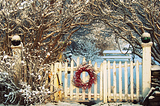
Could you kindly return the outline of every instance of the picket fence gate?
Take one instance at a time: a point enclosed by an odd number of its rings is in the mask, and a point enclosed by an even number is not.
[[[112,101],[116,102],[117,101],[129,101],[133,102],[134,100],[138,101],[141,99],[142,95],[143,94],[139,91],[142,89],[140,83],[140,75],[139,66],[143,64],[138,61],[134,64],[131,60],[129,64],[127,61],[123,63],[120,60],[119,64],[114,61],[112,64],[110,61],[106,61],[104,60],[98,68],[97,63],[94,64],[95,73],[97,74],[97,82],[89,89],[83,90],[85,89],[78,88],[73,85],[72,80],[75,72],[78,66],[84,62],[85,62],[85,58],[84,57],[82,63],[80,63],[80,59],[78,56],[77,60],[76,65],[75,67],[73,59],[69,67],[67,62],[63,64],[61,63],[56,63],[51,65],[51,72],[56,73],[58,73],[59,77],[61,83],[63,83],[64,97],[65,100],[86,101],[84,100],[101,100],[105,103]],[[90,76],[85,73],[87,72],[83,72],[81,76],[81,78],[84,82],[88,80]],[[57,82],[55,78],[57,74],[53,74],[56,75],[52,79],[56,82]],[[90,60],[88,64],[92,64]],[[55,85],[53,86],[57,86],[56,83],[53,84]],[[55,98],[57,95],[59,94],[55,94]],[[51,88],[52,92],[53,88]]]

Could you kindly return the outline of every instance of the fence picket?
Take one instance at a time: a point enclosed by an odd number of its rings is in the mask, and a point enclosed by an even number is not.
[[[128,68],[127,64],[128,65],[126,61],[125,63],[125,99],[127,102],[128,98],[128,73],[127,66]]]
[[[122,65],[120,60],[119,65],[119,101],[122,101]]]
[[[136,93],[137,101],[139,101],[139,61],[137,61],[136,64]]]
[[[57,75],[58,69],[57,71],[58,67],[58,63],[56,63],[54,64],[54,68],[53,72],[54,70],[53,74],[54,72],[53,77],[54,75],[53,81],[54,79],[53,83],[54,81],[54,90],[58,90],[58,80]],[[55,93],[54,94],[55,100],[58,101],[58,92],[57,92]]]
[[[50,83],[51,86],[50,87],[50,92],[53,92],[53,84],[54,86],[53,79],[53,75],[52,74],[54,73],[53,64],[51,64],[51,69],[50,76],[51,74]],[[53,95],[50,96],[51,100],[53,99]]]
[[[102,78],[103,72],[102,74],[103,70],[102,72],[103,68],[103,63],[101,63],[100,68],[100,100],[104,99],[103,98],[102,91],[103,93],[103,82],[102,84],[103,78],[102,80],[103,76]]]
[[[104,103],[107,103],[107,95],[108,97],[107,92],[107,76],[106,65],[106,61],[104,59],[103,64],[103,71],[102,69],[103,73],[103,99]]]
[[[113,98],[115,102],[116,100],[116,93],[117,95],[116,88],[116,62],[114,60],[113,65],[113,91],[114,97]]]
[[[62,65],[63,64],[59,63],[58,76],[59,74],[60,85],[62,82]]]
[[[73,72],[74,64],[73,60],[71,60],[71,67],[70,80],[70,98],[72,101],[73,97],[73,86],[72,82],[73,78],[72,80],[73,76]]]
[[[108,68],[107,66],[108,70],[108,101],[111,101],[111,75],[110,71],[111,67],[110,66],[110,61],[108,61]]]
[[[88,100],[91,100],[91,88],[89,88],[88,91]],[[90,66],[92,64],[90,60],[89,62]]]
[[[79,89],[80,88],[76,87],[76,100],[79,100]],[[77,67],[80,65],[80,61],[78,56],[77,61]]]
[[[68,64],[69,63],[65,62],[65,76],[64,83],[65,81],[64,87],[64,91],[66,99],[67,97],[68,93],[67,95],[68,91],[68,80],[67,82],[68,78],[68,75],[67,70],[68,72],[67,68],[68,70],[67,66],[68,68]]]
[[[95,82],[94,87],[94,100],[97,100],[97,82]],[[97,75],[97,62],[95,62],[94,67],[96,73]]]
[[[48,87],[48,71],[45,70],[46,77],[45,86]]]
[[[132,103],[133,101],[133,94],[134,90],[133,87],[134,89],[133,82],[134,84],[133,79],[133,61],[131,61],[130,64],[130,87],[131,97],[130,95]]]
[[[60,83],[59,81],[59,83],[62,84],[62,65],[63,64],[59,63],[58,74]],[[62,92],[60,92],[59,95],[59,99],[62,100]],[[60,86],[62,86],[61,84]]]
[[[85,89],[82,89],[82,100],[85,100]],[[85,82],[86,81],[85,78],[85,72],[82,72],[82,79],[83,77],[82,81]],[[85,63],[86,62],[84,57],[83,59],[83,63]]]

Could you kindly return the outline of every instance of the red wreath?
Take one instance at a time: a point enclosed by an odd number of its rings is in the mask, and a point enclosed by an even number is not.
[[[83,64],[84,65],[80,65],[77,69],[74,76],[73,77],[73,85],[79,88],[87,89],[88,87],[88,89],[92,87],[92,84],[96,82],[97,77],[95,73],[95,70],[91,67],[93,66],[89,65]],[[88,72],[89,76],[90,76],[89,81],[85,83],[81,80],[80,76],[82,72]]]

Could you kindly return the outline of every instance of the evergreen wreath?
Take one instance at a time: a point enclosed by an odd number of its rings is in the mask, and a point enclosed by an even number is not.
[[[79,88],[85,89],[89,88],[88,89],[92,87],[92,84],[96,82],[97,78],[96,73],[95,75],[95,71],[91,65],[87,64],[83,64],[79,66],[76,71],[73,77],[73,85]],[[80,77],[82,72],[88,72],[88,73],[90,77],[88,82],[84,83],[81,78],[82,77]]]

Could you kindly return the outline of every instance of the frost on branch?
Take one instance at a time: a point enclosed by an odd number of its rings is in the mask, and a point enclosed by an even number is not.
[[[79,41],[78,39],[77,46],[78,47],[75,47],[74,51],[73,51],[75,55],[80,55],[86,58],[86,61],[92,60],[91,61],[97,58],[98,58],[98,57],[100,50],[101,49],[96,48],[95,44],[92,40],[88,39],[89,40],[84,39],[80,39]]]
[[[89,14],[85,8],[85,4],[89,3],[79,0],[75,2],[75,0],[73,0],[73,2],[66,0],[11,0],[13,1],[5,0],[0,0],[1,7],[0,12],[0,24],[2,28],[1,27],[0,34],[0,51],[6,51],[6,53],[11,54],[11,50],[10,47],[11,43],[10,41],[12,37],[16,34],[20,36],[22,40],[24,47],[27,47],[30,55],[39,56],[44,59],[44,62],[41,64],[45,64],[53,62],[58,61],[61,52],[68,46],[68,42],[69,42],[72,35],[74,33],[81,27],[86,25],[91,22]],[[46,57],[45,53],[50,53],[50,56],[49,54],[45,60],[44,58]]]

